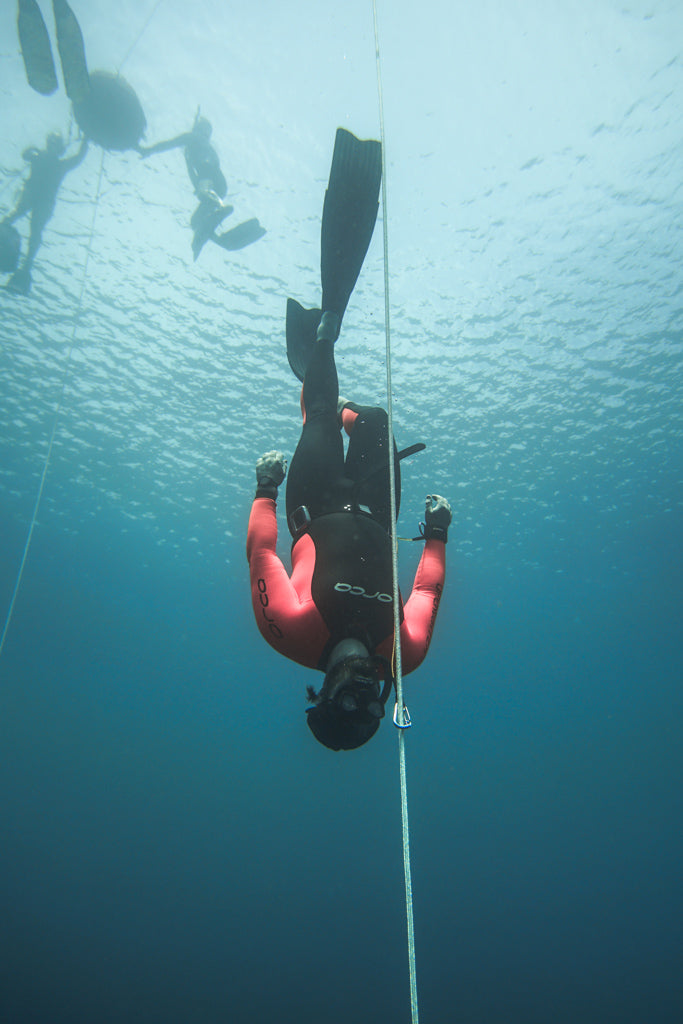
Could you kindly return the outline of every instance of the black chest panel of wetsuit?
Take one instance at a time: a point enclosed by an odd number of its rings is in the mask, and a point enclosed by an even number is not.
[[[316,558],[312,581],[312,597],[332,636],[329,648],[342,639],[353,637],[368,645],[371,653],[393,632],[391,541],[384,529],[373,519],[361,513],[341,512],[315,518],[308,529],[315,546]]]

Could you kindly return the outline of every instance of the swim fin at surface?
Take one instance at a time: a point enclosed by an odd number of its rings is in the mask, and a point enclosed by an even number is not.
[[[191,217],[191,226],[193,230],[192,250],[195,262],[207,241],[216,239],[215,230],[225,218],[231,214],[234,209],[231,205],[215,204],[208,202],[201,202]]]
[[[381,143],[374,140],[361,140],[340,127],[336,134],[328,185],[324,199],[321,232],[321,263],[322,311],[336,313],[340,325],[368,249],[377,218],[382,168]],[[321,309],[305,309],[293,299],[289,299],[287,305],[286,331],[288,360],[295,375],[302,381],[316,341],[316,333],[321,317]]]
[[[18,0],[17,26],[22,56],[29,85],[36,91],[43,95],[49,95],[57,90],[58,84],[48,32],[36,0]]]
[[[67,96],[75,103],[81,103],[91,91],[82,33],[77,19],[66,0],[52,0],[56,27],[58,47]]]
[[[214,235],[209,239],[228,251],[236,251],[242,249],[263,237],[266,233],[266,229],[261,225],[257,218],[252,218],[219,235]]]

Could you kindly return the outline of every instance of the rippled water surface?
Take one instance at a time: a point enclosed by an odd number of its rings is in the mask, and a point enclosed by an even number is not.
[[[575,18],[557,5],[541,19],[523,7],[488,23],[500,5],[485,4],[480,15],[449,16],[441,36],[437,9],[406,39],[387,11],[385,55],[392,347],[397,433],[426,439],[430,449],[409,478],[417,493],[438,486],[457,502],[462,543],[472,552],[491,557],[477,526],[483,515],[507,516],[506,543],[522,556],[529,517],[555,521],[560,542],[570,531],[566,503],[585,501],[604,523],[644,498],[653,512],[671,506],[673,495],[658,488],[680,454],[681,267],[680,20],[673,5],[654,13],[599,5],[593,17]],[[188,36],[179,34],[180,4],[162,4],[122,68],[145,104],[149,142],[187,129],[198,106],[210,117],[238,218],[258,215],[269,230],[264,241],[234,255],[210,246],[192,263],[187,222],[193,200],[179,151],[147,160],[92,148],[83,166],[67,178],[36,265],[31,298],[2,297],[2,494],[5,513],[21,520],[29,515],[62,383],[66,382],[43,514],[73,532],[100,507],[149,522],[151,541],[185,547],[199,532],[201,550],[216,556],[225,532],[241,532],[255,454],[275,442],[291,452],[297,437],[297,388],[284,354],[283,307],[288,293],[311,303],[317,298],[318,219],[335,126],[377,135],[371,20],[362,4],[316,22],[317,46],[271,18],[252,44],[256,4],[243,23],[218,5],[199,11]],[[378,231],[339,346],[341,389],[363,400],[381,401],[384,352],[381,237]],[[43,99],[26,88],[20,61],[9,52],[3,59],[3,94],[12,105],[1,158],[6,171],[21,169],[21,151],[53,126],[67,127],[68,109],[62,95]],[[136,6],[102,4],[79,12],[92,66],[115,66],[145,18]],[[9,205],[14,181],[8,179],[3,198]]]

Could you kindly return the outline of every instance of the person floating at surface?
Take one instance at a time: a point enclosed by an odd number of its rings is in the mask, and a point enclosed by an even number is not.
[[[209,240],[228,250],[240,249],[263,236],[266,232],[254,218],[219,236],[216,232],[217,227],[234,210],[233,206],[223,202],[227,192],[227,182],[221,170],[219,158],[210,141],[212,130],[211,123],[197,112],[192,130],[165,141],[149,146],[137,146],[138,150],[143,157],[177,148],[183,148],[187,170],[199,203],[190,220],[193,231],[192,249],[195,262],[204,245]]]
[[[0,227],[8,228],[24,215],[30,212],[30,232],[26,256],[6,285],[9,290],[28,295],[31,285],[31,268],[42,239],[42,233],[53,213],[58,192],[65,176],[82,162],[88,147],[88,139],[83,139],[77,152],[69,158],[61,158],[66,148],[62,135],[58,131],[47,135],[45,148],[41,150],[35,147],[28,147],[21,156],[30,164],[30,174],[24,184],[15,208],[0,223]]]
[[[333,750],[358,748],[376,733],[394,680],[391,665],[394,642],[388,419],[384,409],[361,406],[339,397],[334,350],[346,306],[367,252],[377,214],[381,164],[381,144],[372,140],[362,142],[343,129],[338,129],[323,213],[321,244],[322,309],[306,310],[290,298],[287,308],[287,337],[289,364],[302,382],[303,430],[289,470],[286,495],[287,520],[293,540],[291,577],[276,553],[277,533],[276,498],[288,468],[283,453],[270,450],[256,464],[257,489],[250,513],[247,541],[253,608],[261,635],[280,653],[302,665],[326,673],[320,691],[308,686],[307,723],[317,740]],[[427,654],[445,578],[445,548],[452,511],[444,498],[431,494],[426,500],[424,547],[409,600],[401,608],[400,639],[404,672],[416,669]],[[419,445],[395,455],[396,504],[398,509],[400,490],[399,458],[425,446]],[[340,429],[350,437],[346,457]]]

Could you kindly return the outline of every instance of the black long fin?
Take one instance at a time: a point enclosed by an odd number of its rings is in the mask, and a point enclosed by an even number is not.
[[[65,0],[53,0],[53,8],[55,20],[58,47],[67,96],[75,103],[81,103],[90,92],[90,85],[82,33],[77,18]]]
[[[336,313],[340,324],[366,255],[377,218],[382,168],[381,144],[374,140],[361,140],[340,127],[336,133],[334,150],[323,208],[321,231],[321,264],[322,310]],[[295,375],[302,382],[316,341],[316,333],[321,317],[321,308],[306,309],[293,299],[289,299],[287,305],[286,335],[288,360]]]
[[[29,85],[36,91],[43,95],[50,95],[58,89],[58,82],[47,28],[36,0],[18,0],[17,27],[22,56]]]
[[[335,312],[341,320],[358,277],[369,246],[377,217],[382,169],[381,143],[374,140],[360,140],[344,129],[338,128],[336,135],[328,186],[324,201],[321,232],[321,264],[322,310]]]
[[[307,367],[316,342],[316,334],[321,316],[321,310],[317,308],[311,309],[305,309],[295,300],[289,298],[287,302],[286,323],[287,357],[292,370],[297,378],[303,382]]]

